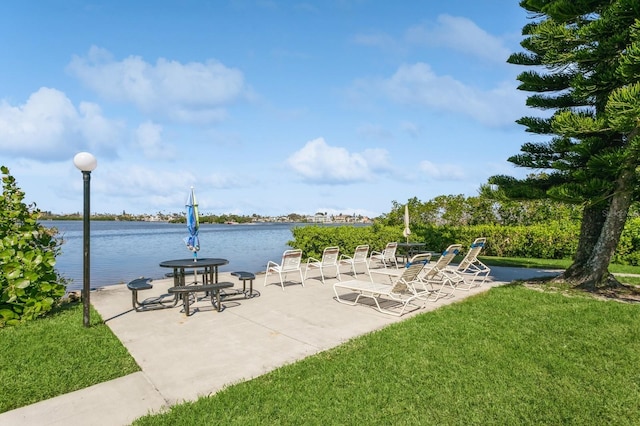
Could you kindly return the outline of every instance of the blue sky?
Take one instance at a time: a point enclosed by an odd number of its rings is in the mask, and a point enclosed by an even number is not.
[[[472,197],[489,176],[496,174],[525,175],[505,160],[531,138],[514,120],[537,112],[525,108],[526,93],[518,91],[516,77],[524,69],[505,63],[509,54],[520,50],[521,30],[528,17],[516,0],[456,0],[442,1],[330,0],[320,1],[234,0],[200,1],[28,0],[0,3],[0,64],[0,164],[7,166],[30,203],[47,212],[66,213],[82,211],[82,177],[71,161],[77,152],[89,151],[99,160],[91,181],[91,211],[101,213],[170,213],[182,211],[190,186],[194,186],[202,214],[269,215],[324,212],[375,216],[390,211],[394,200],[401,203],[414,196],[426,201],[438,195],[461,194]]]

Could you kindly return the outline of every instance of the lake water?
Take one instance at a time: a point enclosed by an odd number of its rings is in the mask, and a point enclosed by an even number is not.
[[[92,221],[90,237],[91,288],[100,287],[128,282],[137,277],[161,278],[170,270],[158,267],[161,261],[173,259],[192,258],[192,253],[187,249],[183,240],[187,235],[186,225],[152,222]],[[199,229],[200,247],[198,257],[226,258],[230,264],[220,267],[220,271],[244,271],[255,272],[264,271],[269,260],[280,262],[283,251],[289,249],[287,242],[293,239],[291,228],[304,224],[287,223],[267,223],[261,224],[220,225],[216,224],[201,224]],[[56,268],[61,275],[73,281],[67,287],[68,291],[81,289],[83,284],[83,221],[44,221],[43,225],[57,228],[64,241],[62,245],[62,253],[57,259]]]

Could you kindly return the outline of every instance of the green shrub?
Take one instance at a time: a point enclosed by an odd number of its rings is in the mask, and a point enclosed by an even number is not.
[[[441,252],[454,243],[460,243],[466,248],[478,237],[486,237],[488,241],[482,254],[490,256],[554,259],[568,259],[572,257],[577,247],[579,228],[577,224],[566,222],[551,222],[544,225],[518,226],[487,225],[457,226],[412,225],[412,233],[409,240],[426,243],[426,249]],[[322,255],[322,250],[327,247],[336,245],[340,247],[342,253],[351,254],[358,244],[369,244],[372,250],[381,251],[389,241],[406,241],[402,234],[403,226],[390,226],[374,225],[365,227],[343,226],[307,226],[295,228],[293,232],[294,240],[289,242],[290,247],[302,249],[305,257],[311,256],[317,258]],[[626,254],[626,258],[633,256],[636,252]],[[636,251],[639,246],[635,244]]]
[[[24,194],[16,185],[15,181],[6,167],[2,166],[3,195],[0,199],[0,327],[17,324],[21,321],[30,320],[46,314],[65,293],[64,280],[59,276],[54,268],[61,242],[56,237],[56,231],[49,229],[38,223],[39,211],[33,206],[28,206],[22,202]]]
[[[336,226],[314,225],[292,228],[293,240],[288,242],[288,245],[294,248],[303,250],[303,259],[310,257],[320,258],[324,249],[330,246],[338,246],[342,254],[352,255],[357,246],[363,244],[368,244],[371,251],[382,251],[388,242],[395,241],[402,241],[402,229],[396,227],[376,225],[368,226],[354,226],[350,225]]]
[[[612,260],[615,263],[638,266],[640,263],[640,218],[637,217],[627,220],[616,251]]]
[[[547,259],[572,259],[576,251],[579,234],[579,223],[568,221],[549,221],[548,223],[525,226],[506,226],[494,224],[463,226],[420,224],[412,224],[409,241],[425,242],[427,250],[441,252],[451,244],[460,243],[466,248],[478,237],[487,237],[487,242],[482,254],[488,256]],[[402,234],[404,226],[375,224],[371,226],[304,226],[293,229],[293,240],[288,243],[292,247],[302,249],[305,258],[311,256],[319,259],[324,248],[335,245],[339,246],[342,253],[352,254],[358,244],[370,244],[370,250],[381,251],[389,241],[406,241]],[[636,266],[640,266],[640,217],[628,219],[611,263]]]

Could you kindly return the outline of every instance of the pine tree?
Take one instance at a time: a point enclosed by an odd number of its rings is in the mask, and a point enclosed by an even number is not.
[[[498,186],[500,193],[512,198],[549,198],[584,205],[580,239],[574,261],[561,278],[588,289],[606,283],[615,283],[615,279],[608,273],[608,266],[619,240],[631,202],[638,199],[638,130],[638,73],[640,3],[636,0],[524,0],[519,4],[532,14],[532,22],[523,28],[524,39],[520,45],[527,51],[511,55],[508,62],[535,68],[519,75],[519,89],[534,93],[527,100],[528,106],[553,113],[547,117],[525,117],[517,121],[530,133],[551,137],[548,142],[532,142],[522,145],[520,154],[512,156],[509,161],[518,166],[534,169],[539,172],[521,180],[506,176],[493,176],[488,183]]]

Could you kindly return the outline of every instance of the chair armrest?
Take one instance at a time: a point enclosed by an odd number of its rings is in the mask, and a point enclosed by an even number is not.
[[[312,263],[320,263],[320,261],[319,260],[312,257],[309,257],[307,263],[307,264]]]
[[[343,254],[341,254],[339,258],[340,261],[345,260],[351,260],[354,259],[350,256]]]
[[[370,256],[377,255],[381,255],[385,254],[383,252],[373,251],[370,254]]]
[[[277,263],[272,261],[268,261],[267,265],[267,269],[271,267],[278,267],[281,266]]]

